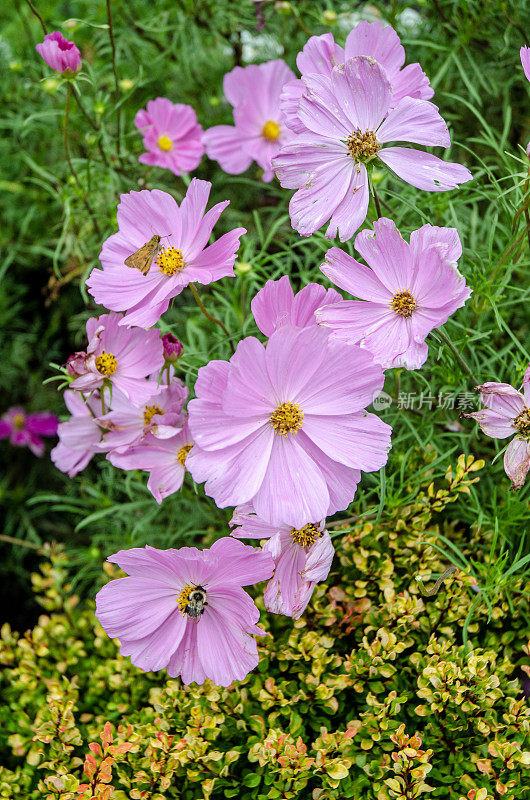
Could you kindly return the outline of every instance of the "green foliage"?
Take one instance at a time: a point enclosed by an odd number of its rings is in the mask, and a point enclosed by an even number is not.
[[[524,661],[529,672],[528,605],[521,581],[517,581],[518,613],[514,616],[506,599],[497,603],[490,621],[487,603],[482,601],[469,628],[468,648],[461,641],[470,608],[483,591],[472,574],[461,572],[447,579],[433,597],[421,593],[416,576],[429,584],[447,566],[436,547],[439,535],[450,535],[468,559],[476,559],[494,534],[439,522],[447,503],[459,509],[474,490],[483,463],[462,456],[442,481],[433,481],[429,464],[413,501],[398,508],[379,522],[363,518],[342,525],[335,532],[340,561],[325,586],[320,584],[304,617],[297,621],[271,616],[262,619],[270,634],[260,643],[260,665],[243,681],[223,690],[208,683],[186,687],[162,673],[142,673],[119,655],[116,641],[109,640],[93,615],[93,602],[80,602],[68,583],[69,563],[64,551],[51,551],[32,581],[45,612],[34,629],[19,637],[4,625],[0,649],[1,686],[6,702],[0,714],[0,740],[10,753],[0,771],[0,793],[16,800],[70,800],[93,797],[103,800],[201,800],[227,797],[288,800],[301,797],[329,800],[364,797],[368,800],[408,800],[425,796],[463,800],[530,799],[530,710],[521,693],[519,665]],[[120,571],[108,563],[104,571],[113,579]]]

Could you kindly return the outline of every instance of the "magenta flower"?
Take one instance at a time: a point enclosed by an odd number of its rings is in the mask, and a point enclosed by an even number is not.
[[[59,470],[73,477],[87,466],[96,451],[102,435],[102,429],[98,423],[97,415],[101,412],[101,400],[99,392],[95,391],[86,401],[75,391],[67,390],[64,394],[64,399],[67,407],[71,414],[71,418],[65,422],[59,423],[58,430],[59,442],[51,452],[51,460]]]
[[[308,284],[294,296],[288,275],[276,281],[269,280],[261,290],[256,294],[251,303],[251,309],[258,327],[266,336],[270,336],[276,330],[285,325],[302,328],[312,324],[316,324],[315,311],[322,306],[342,301],[341,295],[333,289],[326,290],[323,286],[313,283]]]
[[[107,458],[114,466],[127,470],[139,469],[149,471],[150,475],[147,485],[148,489],[160,505],[163,499],[176,492],[181,488],[186,470],[186,458],[193,445],[193,440],[186,424],[180,432],[169,438],[157,438],[152,434],[148,434],[142,442],[123,451],[119,450],[114,450],[107,454]]]
[[[512,488],[516,490],[522,487],[530,467],[530,365],[525,372],[521,393],[506,383],[489,382],[476,387],[486,408],[475,412],[462,414],[462,416],[475,419],[484,433],[492,438],[503,439],[516,434],[506,449],[504,456],[504,469],[513,484]]]
[[[147,151],[138,158],[141,163],[168,169],[178,176],[196,169],[204,153],[202,138],[203,130],[192,107],[184,104],[174,104],[169,99],[159,97],[147,103],[147,109],[138,111],[134,121],[136,128],[142,133],[144,146]]]
[[[291,224],[301,235],[310,235],[330,219],[326,237],[333,238],[338,234],[341,241],[350,239],[366,217],[369,200],[367,164],[378,159],[389,167],[401,178],[417,188],[432,191],[448,190],[471,179],[471,173],[463,165],[446,162],[428,153],[404,147],[384,146],[392,141],[402,141],[425,145],[450,146],[450,139],[447,127],[436,106],[428,101],[405,97],[391,110],[392,87],[383,69],[372,57],[358,56],[333,69],[330,77],[312,74],[304,79],[307,89],[299,103],[298,116],[308,131],[289,140],[273,160],[273,166],[283,187],[298,190],[290,201]]]
[[[76,74],[81,69],[81,55],[79,50],[74,43],[65,39],[59,31],[55,31],[50,34],[45,35],[44,42],[37,44],[35,48],[49,67],[66,77]]]
[[[45,447],[41,437],[51,437],[57,435],[58,419],[52,412],[36,412],[28,415],[22,407],[11,407],[0,419],[0,439],[8,438],[11,444],[18,447],[28,447],[35,456],[42,457]]]
[[[149,434],[155,438],[166,439],[173,437],[181,430],[185,422],[185,417],[181,411],[188,398],[188,389],[179,378],[174,378],[169,386],[157,385],[154,381],[150,382],[152,393],[147,401],[140,404],[134,399],[129,399],[117,392],[112,398],[111,409],[108,413],[100,417],[100,423],[107,432],[98,449],[105,452],[117,450],[119,452],[125,452],[132,446],[141,443]]]
[[[379,63],[392,87],[391,107],[395,106],[405,96],[427,100],[435,94],[427,77],[418,63],[403,66],[405,61],[405,51],[395,30],[377,21],[372,23],[363,20],[348,35],[344,49],[336,44],[331,33],[311,37],[297,57],[297,65],[303,78],[313,74],[323,75],[329,78],[334,67],[355,56],[370,56]],[[285,116],[286,124],[297,134],[308,130],[298,118],[298,104],[306,88],[302,79],[287,83],[282,94],[281,109]]]
[[[163,344],[164,352],[164,357],[167,362],[172,363],[176,362],[182,355],[184,351],[183,345],[173,334],[170,333],[162,335],[161,340]]]
[[[274,566],[271,556],[229,537],[224,537],[204,551],[189,546],[178,549],[160,550],[150,547],[119,551],[107,559],[128,573],[128,577],[113,580],[103,587],[96,596],[96,616],[109,636],[120,640],[122,656],[129,656],[134,665],[145,671],[166,669],[170,677],[180,676],[184,684],[202,684],[207,679],[226,687],[235,680],[242,680],[259,663],[255,635],[263,635],[264,631],[256,625],[260,614],[251,598],[241,587],[270,578]]]
[[[319,309],[316,314],[318,323],[332,329],[332,337],[361,346],[371,352],[376,362],[384,368],[403,366],[410,370],[422,367],[429,353],[425,339],[429,332],[443,324],[470,296],[471,290],[457,269],[457,261],[463,252],[457,230],[453,228],[438,228],[427,224],[410,234],[410,245],[402,238],[393,221],[383,218],[373,223],[375,231],[363,230],[355,238],[355,247],[371,268],[362,265],[337,247],[330,248],[321,269],[335,284],[362,300],[344,301]]]
[[[95,268],[86,282],[96,302],[115,311],[128,311],[120,324],[131,326],[151,327],[167,309],[171,299],[179,294],[191,281],[206,284],[234,274],[233,269],[241,235],[247,231],[243,228],[237,228],[223,235],[212,244],[207,245],[213,228],[229,201],[219,203],[205,213],[211,187],[211,183],[193,178],[180,207],[171,195],[159,190],[145,190],[122,195],[117,214],[119,230],[105,241],[100,256],[103,270]],[[164,244],[153,261],[147,276],[137,269],[126,266],[124,262],[155,235],[163,237]]]
[[[77,353],[68,365],[69,371],[78,376],[71,382],[70,387],[82,392],[90,392],[104,385],[111,385],[128,398],[133,397],[137,403],[147,402],[153,391],[153,384],[145,380],[147,376],[164,365],[163,347],[157,330],[129,329],[119,325],[123,318],[121,314],[111,313],[87,321],[86,329],[89,342],[86,353]]]
[[[327,579],[334,554],[334,548],[324,522],[306,524],[300,531],[288,525],[272,525],[261,520],[253,511],[252,505],[248,504],[235,509],[230,525],[240,526],[233,529],[231,535],[238,538],[268,539],[263,548],[263,552],[268,552],[273,556],[275,567],[274,574],[268,583],[264,593],[265,608],[272,613],[282,614],[298,619],[302,614],[310,601],[316,582]]]
[[[520,50],[520,57],[524,73],[528,81],[530,81],[530,47],[526,46],[522,46]]]
[[[283,60],[278,59],[257,65],[250,65],[246,67],[236,67],[224,76],[223,87],[226,98],[233,107],[234,126],[225,125],[215,126],[204,132],[203,139],[208,157],[219,162],[222,169],[229,174],[239,174],[247,170],[253,160],[264,170],[263,181],[269,182],[273,177],[271,162],[272,157],[277,154],[286,137],[286,128],[280,108],[280,96],[284,84],[294,78],[294,74]]]
[[[188,457],[187,466],[196,482],[206,481],[205,490],[221,508],[252,502],[257,515],[274,525],[287,524],[299,529],[308,523],[347,507],[353,498],[361,471],[379,470],[386,462],[390,444],[390,427],[364,409],[381,390],[384,380],[383,372],[370,355],[358,347],[330,341],[325,331],[315,325],[304,328],[283,327],[273,333],[265,346],[252,336],[239,342],[236,353],[229,362],[213,361],[200,369],[195,388],[196,397],[188,404],[190,428],[195,444]]]

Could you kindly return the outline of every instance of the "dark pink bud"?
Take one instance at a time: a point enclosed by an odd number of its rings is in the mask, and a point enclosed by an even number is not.
[[[184,348],[181,342],[172,334],[168,333],[161,337],[164,349],[164,356],[167,361],[174,363],[181,357],[184,351]]]
[[[55,31],[46,35],[43,42],[36,45],[36,50],[42,57],[48,66],[64,76],[73,75],[77,73],[81,67],[81,53],[75,44],[65,39],[59,31]]]

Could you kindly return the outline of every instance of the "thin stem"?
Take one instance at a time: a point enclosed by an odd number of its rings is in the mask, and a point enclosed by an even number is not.
[[[449,348],[457,359],[460,364],[466,373],[472,378],[476,385],[478,385],[479,381],[465,360],[458,351],[449,338],[445,332],[440,328],[436,329],[438,334]]]
[[[229,344],[233,353],[235,353],[235,348],[231,340],[229,331],[225,326],[221,320],[211,315],[207,310],[201,300],[199,296],[196,288],[193,283],[190,283],[189,286],[193,294],[197,304],[204,315],[211,321],[220,326],[223,331],[226,335],[228,339]]]
[[[383,216],[382,213],[380,204],[378,196],[375,187],[372,182],[372,189],[375,206],[378,219],[379,219]]]
[[[99,226],[93,210],[88,202],[76,171],[73,165],[70,154],[68,136],[68,126],[70,106],[71,84],[67,82],[67,89],[65,113],[64,126],[64,135],[63,139],[66,158],[72,175],[81,194],[82,199],[86,209],[92,221],[95,230],[98,236],[101,236],[101,234]]]
[[[92,119],[82,103],[80,95],[76,85],[72,83],[72,92],[80,110],[88,122],[95,131],[99,131],[99,127],[95,120]]]
[[[120,95],[119,82],[116,61],[116,48],[115,43],[110,0],[106,0],[107,15],[112,54],[112,63],[115,85],[116,105],[116,150],[118,158],[121,162],[121,122]]]
[[[44,34],[47,35],[47,29],[45,24],[41,16],[30,0],[26,0],[26,2],[29,7],[31,11],[34,15],[39,21],[43,30]]]
[[[42,551],[42,547],[32,542],[20,539],[4,534],[0,534],[0,541],[3,541],[12,544],[25,547],[39,551]]]

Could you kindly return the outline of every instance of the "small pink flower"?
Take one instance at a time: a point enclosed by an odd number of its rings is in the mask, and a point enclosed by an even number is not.
[[[73,361],[69,361],[69,372],[78,375],[71,383],[70,387],[82,392],[90,392],[104,385],[111,385],[128,398],[133,397],[137,403],[146,402],[153,393],[153,384],[145,380],[146,376],[161,368],[164,364],[163,347],[157,330],[130,329],[121,326],[122,314],[111,313],[97,318],[89,318],[86,327],[89,343],[86,353],[76,353]]]
[[[204,153],[204,146],[202,142],[203,129],[198,122],[194,109],[190,105],[172,103],[169,99],[159,97],[147,103],[147,109],[138,111],[134,121],[136,128],[143,134],[143,142],[147,152],[138,157],[141,163],[168,169],[176,175],[192,171],[198,166]]]
[[[334,67],[355,56],[370,56],[379,63],[392,87],[391,107],[395,106],[402,98],[407,96],[419,99],[428,100],[435,94],[428,79],[418,63],[403,66],[405,61],[405,51],[395,30],[389,26],[385,26],[379,21],[373,22],[361,21],[348,35],[344,49],[336,44],[331,33],[311,37],[297,57],[297,65],[303,78],[312,74],[320,74],[329,78]],[[296,133],[308,131],[298,117],[298,104],[305,90],[304,80],[296,80],[286,84],[282,94],[281,108],[288,126]]]
[[[436,106],[430,102],[405,96],[391,109],[392,87],[383,69],[372,57],[358,56],[333,69],[330,77],[312,74],[304,79],[307,88],[299,102],[298,116],[308,131],[291,138],[273,160],[273,167],[283,187],[297,190],[290,202],[291,225],[303,236],[311,235],[330,219],[326,233],[327,239],[339,235],[341,242],[350,239],[366,217],[369,200],[367,164],[378,159],[405,181],[419,189],[430,191],[445,191],[472,179],[471,173],[462,165],[443,161],[429,153],[404,147],[384,146],[393,141],[410,142],[422,145],[449,147],[450,139],[447,127]]]
[[[183,345],[172,333],[163,334],[161,338],[164,350],[164,356],[167,362],[174,363],[181,357],[184,351]]]
[[[272,613],[283,614],[298,619],[302,614],[310,601],[316,582],[327,579],[334,554],[334,547],[324,521],[309,524],[298,530],[288,525],[270,525],[259,518],[254,512],[251,504],[236,508],[230,524],[238,526],[232,530],[231,535],[238,538],[268,539],[263,548],[263,552],[270,552],[274,560],[275,571],[264,592],[265,608]]]
[[[57,434],[58,418],[50,412],[36,412],[28,415],[22,407],[11,407],[0,419],[0,439],[8,438],[11,444],[18,447],[27,447],[38,457],[43,455],[45,447],[41,437],[51,437]]]
[[[487,408],[461,416],[475,419],[484,433],[492,438],[503,439],[516,434],[515,438],[509,443],[504,456],[504,468],[513,485],[514,490],[522,488],[530,467],[530,365],[525,372],[521,393],[508,384],[491,382],[475,388],[480,391],[480,398]]]
[[[341,295],[333,289],[326,290],[323,286],[313,283],[308,284],[294,296],[288,275],[276,281],[269,280],[261,290],[256,294],[251,303],[251,309],[258,327],[266,336],[270,336],[275,331],[285,325],[296,327],[305,327],[316,323],[315,314],[316,310],[322,306],[342,301]]]
[[[139,444],[149,435],[158,439],[168,439],[175,436],[183,427],[185,420],[182,410],[188,398],[188,389],[179,378],[174,378],[169,386],[158,385],[154,381],[150,381],[152,393],[144,403],[137,402],[135,398],[129,399],[117,392],[112,396],[111,410],[100,418],[100,424],[107,431],[101,444],[98,449],[105,452],[111,451],[126,452],[131,446]]]
[[[190,429],[195,443],[186,463],[195,481],[206,481],[205,491],[222,508],[252,502],[258,516],[274,525],[287,524],[299,529],[308,523],[347,507],[353,499],[361,471],[379,470],[386,462],[390,445],[390,427],[364,409],[382,389],[384,377],[381,367],[373,362],[372,356],[356,346],[330,341],[327,333],[315,324],[301,329],[285,325],[271,334],[266,347],[253,336],[242,340],[230,362],[213,361],[200,369],[195,388],[196,398],[188,403]]]
[[[117,214],[119,230],[105,241],[100,256],[103,270],[95,268],[86,282],[96,302],[115,311],[128,311],[119,324],[130,326],[152,327],[168,308],[170,300],[179,294],[191,281],[205,285],[235,273],[233,269],[241,235],[247,231],[243,228],[237,228],[225,234],[211,244],[208,244],[213,227],[230,201],[220,202],[207,212],[206,208],[211,188],[211,183],[193,178],[180,207],[171,195],[159,190],[145,190],[122,195]],[[155,235],[162,236],[163,245],[146,276],[123,262]]]
[[[51,459],[59,470],[73,477],[87,466],[96,451],[102,435],[102,429],[98,423],[98,415],[101,411],[101,403],[100,394],[96,391],[85,401],[81,395],[74,391],[68,390],[64,393],[65,403],[72,416],[68,421],[59,423],[58,428],[59,443],[51,452]]]
[[[522,46],[520,50],[520,57],[524,73],[528,81],[530,81],[530,47],[526,46]]]
[[[178,491],[182,485],[186,470],[186,459],[193,445],[193,440],[186,424],[181,431],[170,438],[157,438],[149,433],[140,444],[130,447],[123,452],[114,450],[107,454],[107,458],[114,466],[127,470],[139,469],[149,471],[150,475],[147,485],[148,489],[160,505],[163,499]]]
[[[408,369],[417,369],[423,365],[428,355],[428,348],[425,339],[429,332],[443,324],[456,310],[464,305],[472,292],[457,269],[457,261],[463,251],[455,228],[437,228],[428,224],[410,234],[410,245],[402,238],[393,221],[382,218],[373,223],[375,231],[363,230],[356,237],[355,246],[372,269],[367,268],[335,246],[327,251],[325,264],[321,266],[322,271],[338,286],[362,300],[344,301],[319,309],[316,314],[319,323],[331,329],[333,338],[358,344],[373,354],[375,360],[385,368],[404,366]]]
[[[222,169],[229,174],[239,174],[247,170],[253,160],[264,170],[263,181],[269,182],[273,177],[271,160],[278,152],[285,139],[287,131],[280,108],[280,94],[285,83],[294,78],[294,74],[283,60],[278,59],[257,65],[250,65],[246,67],[236,67],[224,77],[223,87],[226,98],[233,107],[234,126],[225,125],[215,126],[204,132],[203,139],[208,157],[219,162]]]
[[[248,673],[257,666],[259,659],[254,635],[264,635],[264,631],[256,625],[259,619],[259,612],[251,598],[241,587],[270,578],[274,565],[271,556],[230,537],[224,537],[204,551],[189,546],[178,549],[160,550],[151,547],[123,550],[109,557],[109,561],[118,565],[129,576],[111,581],[100,590],[96,597],[96,616],[109,636],[120,640],[120,651],[123,656],[129,656],[133,664],[144,671],[157,671],[166,667],[169,677],[181,677],[183,684],[201,683],[210,678],[216,685],[228,686],[235,680],[243,680]]]
[[[45,35],[44,42],[37,44],[35,48],[49,67],[66,77],[76,74],[81,69],[81,55],[79,50],[75,44],[65,39],[59,31],[54,31],[53,33]]]

